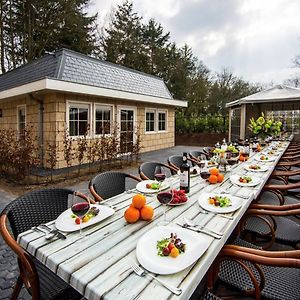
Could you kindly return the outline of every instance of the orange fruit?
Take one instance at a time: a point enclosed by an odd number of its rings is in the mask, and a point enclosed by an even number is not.
[[[146,220],[147,220],[147,221],[152,219],[154,214],[154,210],[151,206],[147,205],[146,205],[140,210],[141,218],[141,219]]]
[[[135,208],[140,209],[146,205],[146,197],[144,195],[140,194],[135,194],[137,195],[133,196],[132,200],[132,204],[133,204]]]
[[[134,223],[139,220],[140,216],[140,213],[138,209],[132,207],[128,207],[130,208],[127,208],[124,214],[124,216],[127,222],[130,223]]]
[[[218,177],[215,175],[210,175],[208,179],[209,183],[214,184],[218,182]]]
[[[219,170],[216,168],[213,168],[209,169],[210,174],[213,175],[218,175],[219,174]]]
[[[178,248],[174,247],[174,249],[173,247],[170,253],[170,256],[174,258],[175,258],[179,255],[179,251]]]
[[[217,180],[219,183],[223,181],[224,179],[224,175],[220,173],[217,175]]]

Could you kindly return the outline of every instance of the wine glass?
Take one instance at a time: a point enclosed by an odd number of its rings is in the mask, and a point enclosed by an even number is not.
[[[158,191],[160,189],[162,184],[166,177],[166,172],[164,167],[160,166],[156,166],[155,168],[154,175],[155,180],[159,183],[159,187]]]
[[[171,202],[173,198],[173,190],[171,189],[170,191],[162,192],[158,193],[157,196],[158,201],[164,206],[165,206]],[[166,218],[166,208],[164,209],[163,220],[159,222],[158,221],[158,225],[166,226],[169,222]]]
[[[203,166],[202,164],[202,168],[200,170],[200,177],[205,181],[209,178],[210,174],[209,169],[206,162],[205,162]]]
[[[84,236],[82,233],[82,221],[83,217],[87,214],[90,208],[90,205],[89,198],[85,195],[79,192],[77,192],[75,191],[72,196],[71,206],[71,210],[73,214],[79,218],[80,234],[79,233],[80,239],[84,238]]]

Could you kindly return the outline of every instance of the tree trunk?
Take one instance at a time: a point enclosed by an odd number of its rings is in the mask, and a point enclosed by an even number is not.
[[[5,52],[4,31],[4,14],[3,7],[4,9],[3,1],[5,0],[0,0],[0,50],[1,48],[0,52],[1,70],[1,71],[3,75],[6,71],[5,65],[5,61],[4,56],[5,56]]]

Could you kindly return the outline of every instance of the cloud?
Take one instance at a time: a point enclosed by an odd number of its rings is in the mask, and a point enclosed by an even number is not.
[[[191,46],[195,55],[207,65],[213,71],[218,71],[223,67],[230,67],[238,76],[242,76],[245,80],[260,81],[273,81],[278,84],[296,71],[292,67],[292,60],[300,51],[299,43],[300,31],[299,13],[300,9],[300,0],[263,0],[228,0],[224,1],[214,0],[159,0],[145,1],[137,0],[133,2],[134,9],[147,21],[150,17],[162,24],[166,32],[170,31],[172,39],[180,46],[186,43]],[[95,1],[94,10],[99,10],[102,16],[112,5],[121,4],[122,1]]]

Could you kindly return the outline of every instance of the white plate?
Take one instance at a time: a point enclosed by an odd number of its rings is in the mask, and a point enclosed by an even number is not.
[[[202,256],[212,242],[212,238],[205,235],[199,235],[198,233],[190,231],[186,229],[174,226],[158,226],[151,229],[140,238],[137,244],[136,251],[137,258],[140,264],[146,269],[151,272],[164,275],[169,274],[173,274],[183,270],[192,264]],[[169,256],[165,257],[158,256],[156,245],[159,240],[170,237],[170,233],[176,233],[179,238],[186,244],[186,251],[175,258]]]
[[[185,202],[180,203],[176,204],[169,203],[166,205],[173,206],[178,206],[183,205],[189,202],[190,200],[190,199],[187,195],[186,198],[187,196],[187,201]]]
[[[254,164],[247,164],[249,165],[245,165],[244,167],[247,171],[256,172],[264,172],[268,170],[269,168],[268,166],[264,165],[259,165],[260,167],[261,168],[256,170],[248,168],[252,165],[256,165]]]
[[[148,194],[156,193],[163,190],[167,189],[171,186],[166,182],[163,182],[159,190],[149,189],[145,186],[148,184],[150,184],[157,181],[152,180],[145,180],[140,182],[136,185],[136,189],[140,192]]]
[[[241,186],[252,187],[258,185],[260,182],[261,184],[262,179],[261,178],[257,178],[253,176],[247,176],[252,178],[252,181],[248,183],[243,183],[239,181],[240,176],[241,177],[243,177],[246,175],[231,175],[230,178],[231,182],[234,184]]]
[[[71,217],[73,213],[72,214],[71,208],[62,213],[55,221],[55,225],[57,229],[66,232],[71,232],[76,231],[80,229],[80,225],[75,223],[75,218]],[[82,228],[84,228],[90,226],[99,222],[109,217],[114,214],[115,211],[111,208],[103,205],[91,205],[91,207],[95,207],[99,209],[99,213],[97,216],[93,217],[87,222],[83,222],[82,224]]]
[[[268,157],[268,160],[262,160],[260,159],[262,155],[261,153],[258,157],[255,157],[256,160],[262,162],[271,162],[275,161],[276,158],[275,157],[263,155],[266,157]]]
[[[228,213],[233,212],[240,208],[242,204],[242,199],[234,196],[233,195],[225,194],[202,193],[199,197],[198,204],[204,209],[208,211],[219,213]],[[226,197],[230,199],[232,204],[231,206],[225,207],[216,206],[212,204],[209,204],[208,199],[211,197],[213,197],[216,196]]]

